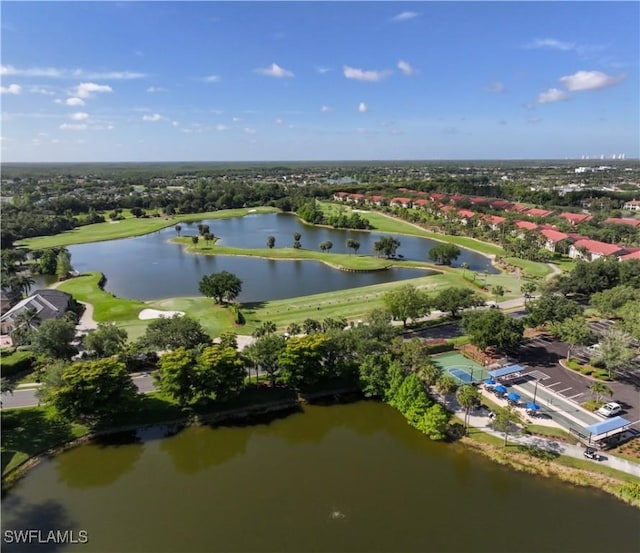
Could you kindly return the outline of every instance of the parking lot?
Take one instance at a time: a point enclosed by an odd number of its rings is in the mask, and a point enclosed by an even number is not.
[[[560,366],[559,361],[566,358],[568,345],[550,336],[540,336],[527,341],[519,348],[508,352],[511,359],[525,367],[525,372],[538,381],[539,385],[577,404],[585,402],[593,397],[590,388],[594,380]],[[622,416],[632,422],[640,421],[640,387],[632,383],[615,381],[606,383],[613,391],[612,398],[605,397],[605,401],[614,401],[621,404],[623,408]]]

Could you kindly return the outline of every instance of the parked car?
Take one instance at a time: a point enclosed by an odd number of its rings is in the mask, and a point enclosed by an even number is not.
[[[622,411],[622,407],[620,404],[613,402],[609,402],[602,406],[597,410],[597,413],[603,416],[607,417],[611,417],[616,415]]]
[[[587,447],[583,453],[583,454],[586,458],[591,459],[596,461],[600,461],[602,460],[602,456],[593,448],[589,447]]]

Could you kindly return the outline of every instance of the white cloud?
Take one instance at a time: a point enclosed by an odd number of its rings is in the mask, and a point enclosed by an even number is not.
[[[172,121],[171,124],[173,127],[179,127],[180,125],[181,124],[177,121]]]
[[[276,118],[274,122],[277,125],[282,125],[284,121],[280,118]]]
[[[29,89],[29,92],[36,94],[47,95],[55,95],[55,92],[49,90],[43,87],[38,86],[34,86]]]
[[[364,70],[348,66],[344,66],[344,76],[349,79],[353,79],[363,81],[376,82],[386,78],[393,73],[389,70],[384,70],[380,71],[376,70]]]
[[[366,103],[364,102],[360,102],[358,107],[358,111],[361,113],[365,113],[368,111],[368,107]]]
[[[89,118],[89,114],[84,112],[77,112],[70,115],[70,118],[77,121],[81,121],[85,120]]]
[[[234,122],[238,122],[242,120],[240,117],[232,117],[232,121]]]
[[[418,16],[419,14],[415,12],[409,11],[404,11],[400,13],[391,18],[391,21],[396,22],[401,22],[409,20],[414,18]]]
[[[254,135],[257,133],[256,129],[250,128],[244,128],[245,135],[246,134],[250,135]]]
[[[86,99],[92,97],[94,93],[99,93],[112,92],[112,88],[108,85],[101,85],[94,83],[89,82],[83,83],[77,86],[73,94],[77,97]]]
[[[11,65],[2,65],[0,68],[0,75],[4,76],[15,75],[13,76],[34,77],[61,78],[103,79],[122,80],[145,78],[146,74],[137,72],[127,71],[101,72],[93,72],[80,69],[70,70],[68,69],[48,67],[17,68]]]
[[[408,62],[401,60],[397,63],[397,67],[401,70],[403,74],[407,76],[411,76],[414,72],[414,70]]]
[[[68,106],[72,106],[75,107],[80,106],[84,106],[85,102],[80,98],[76,97],[70,97],[63,101],[56,101],[56,103],[63,103]]]
[[[622,74],[615,76],[611,76],[599,71],[579,71],[572,75],[562,77],[559,79],[569,91],[595,90],[616,85],[626,78],[627,74]]]
[[[149,93],[155,93],[166,92],[169,90],[168,89],[161,87],[150,86],[145,90]]]
[[[19,95],[21,92],[21,86],[17,84],[11,84],[7,87],[3,86],[0,86],[0,93],[2,94],[6,94]]]
[[[266,68],[258,68],[253,71],[256,73],[267,76],[279,78],[288,77],[293,77],[294,73],[281,67],[274,62],[270,67]]]
[[[80,131],[88,129],[86,124],[75,124],[63,123],[58,127],[62,130]]]
[[[325,74],[331,71],[331,69],[330,68],[320,67],[316,67],[315,69],[317,73],[321,74]]]
[[[573,43],[565,42],[552,38],[544,38],[540,39],[536,39],[529,43],[525,45],[525,48],[530,49],[542,49],[540,48],[553,49],[563,51],[569,51],[575,49],[576,45]]]
[[[537,104],[544,104],[551,103],[568,100],[570,96],[565,92],[559,89],[555,88],[551,88],[546,91],[539,94],[536,100]]]
[[[499,94],[504,92],[506,90],[506,86],[501,82],[500,81],[497,81],[493,82],[485,89],[486,91]]]
[[[320,109],[321,112],[325,113],[333,111],[333,107],[332,109],[331,107],[326,105],[322,105]]]
[[[225,131],[229,129],[230,128],[223,124],[219,124],[216,126],[216,130],[220,132]]]
[[[160,114],[154,113],[156,114],[148,115],[144,115],[142,118],[143,121],[149,121],[154,122],[159,121],[164,119]]]
[[[218,82],[220,81],[220,77],[217,75],[210,75],[205,77],[204,76],[203,81],[206,82],[211,83]]]

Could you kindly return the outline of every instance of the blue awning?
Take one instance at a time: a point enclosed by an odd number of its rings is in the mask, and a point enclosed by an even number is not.
[[[494,387],[494,391],[498,393],[503,394],[507,392],[507,388],[505,386],[499,385]]]
[[[520,372],[525,369],[519,365],[511,365],[509,366],[487,372],[492,378],[497,378]]]
[[[485,384],[488,386],[492,386],[496,384],[496,382],[493,378],[489,378],[484,380],[484,384]]]
[[[515,402],[519,401],[521,397],[519,394],[512,392],[511,392],[507,394],[507,399],[511,401]]]
[[[622,417],[617,416],[605,421],[599,422],[586,427],[586,431],[593,436],[595,436],[611,432],[616,430],[620,430],[632,423],[626,419]]]
[[[526,407],[528,410],[535,411],[540,410],[540,406],[537,404],[533,403],[529,402],[531,403],[527,403]]]

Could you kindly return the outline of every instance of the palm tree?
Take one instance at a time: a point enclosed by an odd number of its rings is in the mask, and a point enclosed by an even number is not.
[[[354,251],[354,254],[358,255],[357,254],[357,253],[360,247],[360,245],[359,241],[353,239],[351,248],[352,247]]]
[[[463,276],[462,274],[463,279],[464,279],[466,272],[469,268],[469,263],[465,262],[463,262],[460,267],[461,267],[463,271]]]
[[[199,241],[199,237],[197,236],[192,236],[191,239],[193,245],[196,247]]]
[[[301,242],[300,244],[301,235],[299,232],[295,232],[293,236],[294,239],[293,248],[297,249],[301,248]]]
[[[272,249],[275,245],[276,240],[274,236],[268,236],[267,241],[267,247],[270,249]]]
[[[480,403],[480,394],[476,387],[470,384],[466,384],[457,389],[456,395],[457,400],[460,406],[464,408],[465,413],[464,422],[465,433],[467,432],[468,424],[468,419],[470,411],[472,408]]]
[[[602,395],[606,395],[612,398],[613,394],[613,390],[608,386],[603,383],[599,382],[595,382],[590,386],[590,390],[593,395],[596,402],[600,403]]]
[[[177,224],[174,228],[177,233],[177,234],[179,237],[182,229],[181,225]]]

